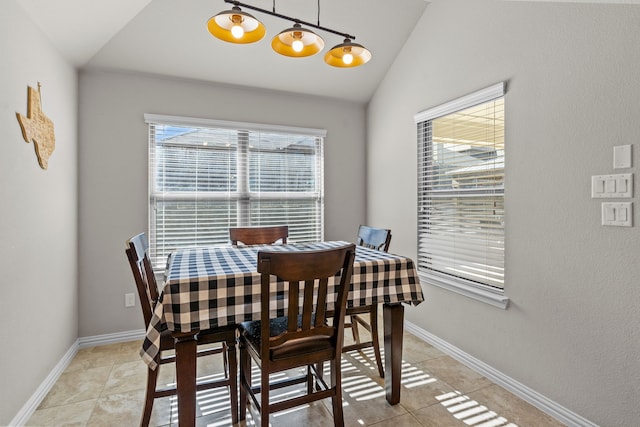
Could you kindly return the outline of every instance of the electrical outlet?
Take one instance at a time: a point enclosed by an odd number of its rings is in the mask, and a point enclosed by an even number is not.
[[[135,306],[135,298],[134,293],[126,293],[125,296],[125,307],[131,307]]]

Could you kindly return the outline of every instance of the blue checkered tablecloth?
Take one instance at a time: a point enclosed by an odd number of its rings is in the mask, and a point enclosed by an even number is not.
[[[257,271],[257,253],[261,250],[273,250],[292,251],[326,249],[348,244],[347,242],[336,241],[279,245],[196,247],[176,251],[169,257],[165,274],[165,283],[144,340],[140,355],[150,367],[155,368],[155,359],[158,353],[161,330],[166,326],[170,331],[187,332],[260,319],[260,275]],[[352,287],[349,293],[347,307],[400,302],[418,304],[424,300],[416,269],[412,260],[405,257],[357,246],[352,279]],[[274,292],[281,297],[272,298],[272,316],[285,316],[286,302],[282,288],[276,285]],[[328,310],[332,310],[335,297],[334,285],[329,283]]]

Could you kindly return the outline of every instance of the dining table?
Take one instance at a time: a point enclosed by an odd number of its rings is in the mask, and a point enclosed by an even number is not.
[[[150,368],[155,369],[162,329],[169,328],[176,342],[176,372],[179,426],[195,426],[196,406],[196,349],[198,331],[260,319],[260,274],[257,270],[257,255],[260,250],[298,251],[327,249],[347,244],[343,241],[325,241],[323,242],[241,246],[199,246],[175,250],[168,256],[161,293],[157,302],[140,351],[141,358]],[[414,262],[408,257],[357,246],[347,307],[356,307],[383,304],[383,317],[385,364],[385,398],[392,406],[400,402],[404,305],[417,305],[424,299]],[[287,300],[283,289],[274,286],[275,297],[271,306],[271,317],[286,315]],[[335,300],[335,287],[330,284],[327,302],[330,311]]]

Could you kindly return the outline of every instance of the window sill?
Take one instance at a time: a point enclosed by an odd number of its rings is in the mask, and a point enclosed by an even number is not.
[[[424,283],[442,288],[462,295],[475,300],[503,309],[507,309],[509,302],[509,298],[505,296],[503,292],[490,290],[491,289],[483,289],[475,285],[458,282],[444,277],[440,277],[432,274],[428,274],[424,272],[418,272],[422,283]]]

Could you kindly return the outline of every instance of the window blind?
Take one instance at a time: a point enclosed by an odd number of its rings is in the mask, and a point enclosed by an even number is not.
[[[416,115],[418,142],[418,268],[432,279],[468,285],[488,287],[499,290],[504,289],[504,171],[505,161],[504,120],[504,86],[502,83]]]
[[[149,128],[149,231],[150,253],[155,268],[164,269],[167,255],[178,248],[199,245],[228,244],[229,240],[228,228],[238,226],[288,225],[290,242],[319,241],[323,239],[324,192],[323,187],[323,143],[325,132],[321,130],[226,122],[145,115]]]

